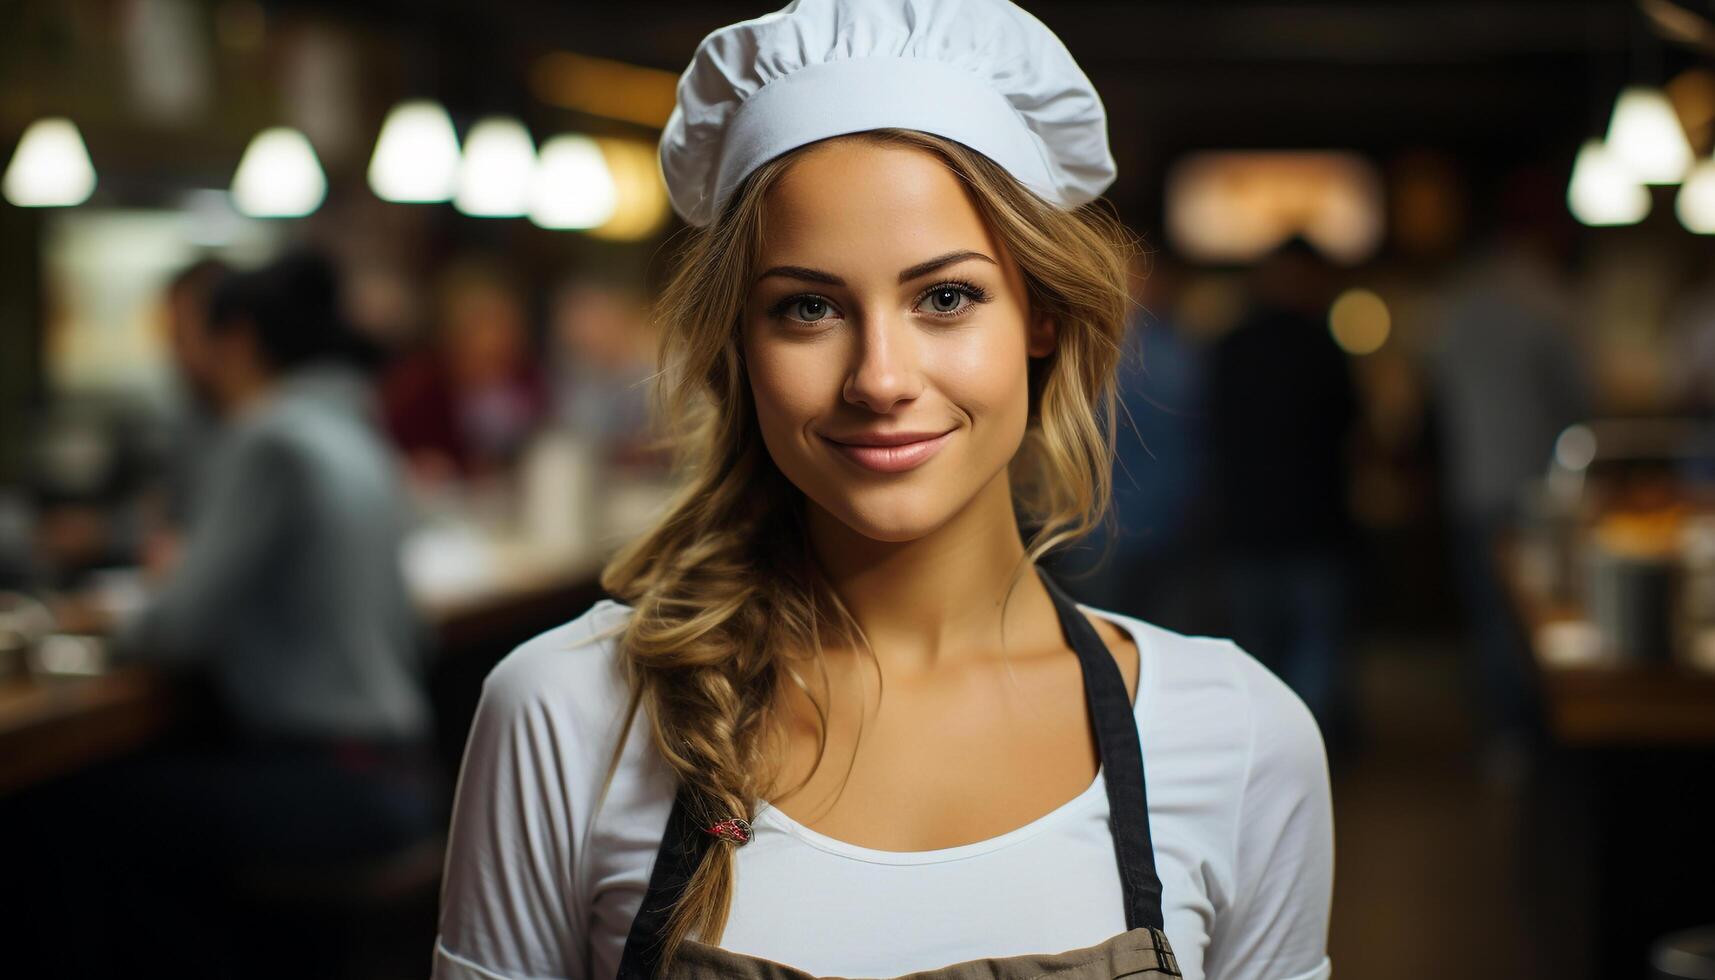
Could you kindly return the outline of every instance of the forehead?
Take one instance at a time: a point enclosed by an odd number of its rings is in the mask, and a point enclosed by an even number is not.
[[[938,156],[913,147],[834,139],[807,149],[768,191],[764,203],[761,267],[787,261],[853,271],[872,264],[889,277],[916,260],[966,248],[996,255],[1000,248],[978,211],[968,189]]]

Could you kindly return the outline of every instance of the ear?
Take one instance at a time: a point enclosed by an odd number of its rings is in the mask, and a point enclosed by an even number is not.
[[[1027,352],[1030,357],[1046,357],[1056,349],[1057,331],[1057,324],[1050,316],[1044,315],[1038,317],[1029,330],[1027,338]]]

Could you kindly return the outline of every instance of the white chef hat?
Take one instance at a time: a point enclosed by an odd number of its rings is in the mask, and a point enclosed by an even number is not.
[[[690,225],[708,225],[743,179],[761,164],[786,151],[827,137],[880,128],[912,129],[953,139],[991,158],[1044,200],[1069,209],[1099,197],[1115,178],[1103,103],[1059,38],[1034,17],[1007,0],[796,0],[781,10],[716,30],[702,40],[677,85],[677,101],[660,140],[660,162],[673,207]]]

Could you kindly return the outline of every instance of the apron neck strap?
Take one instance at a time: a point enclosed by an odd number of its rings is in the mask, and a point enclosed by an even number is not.
[[[1139,728],[1123,676],[1110,651],[1076,604],[1046,571],[1038,568],[1039,576],[1054,601],[1067,642],[1079,657],[1110,808],[1110,820],[1122,885],[1128,929],[1143,926],[1163,930],[1162,884],[1155,866]],[[1143,678],[1140,649],[1140,687]]]
[[[1121,882],[1128,930],[1142,926],[1163,930],[1162,889],[1154,861],[1141,747],[1134,710],[1121,673],[1106,645],[1072,600],[1045,570],[1036,569],[1053,601],[1065,639],[1078,656],[1110,808],[1110,819]],[[645,896],[629,932],[616,980],[652,980],[668,919],[714,838],[696,827],[691,815],[696,810],[683,784],[676,793]]]

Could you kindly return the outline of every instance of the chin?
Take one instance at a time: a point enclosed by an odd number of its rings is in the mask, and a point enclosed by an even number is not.
[[[957,511],[959,507],[951,505],[949,496],[917,488],[907,493],[896,492],[818,501],[829,514],[858,534],[875,541],[889,543],[904,543],[925,537],[944,525]]]

